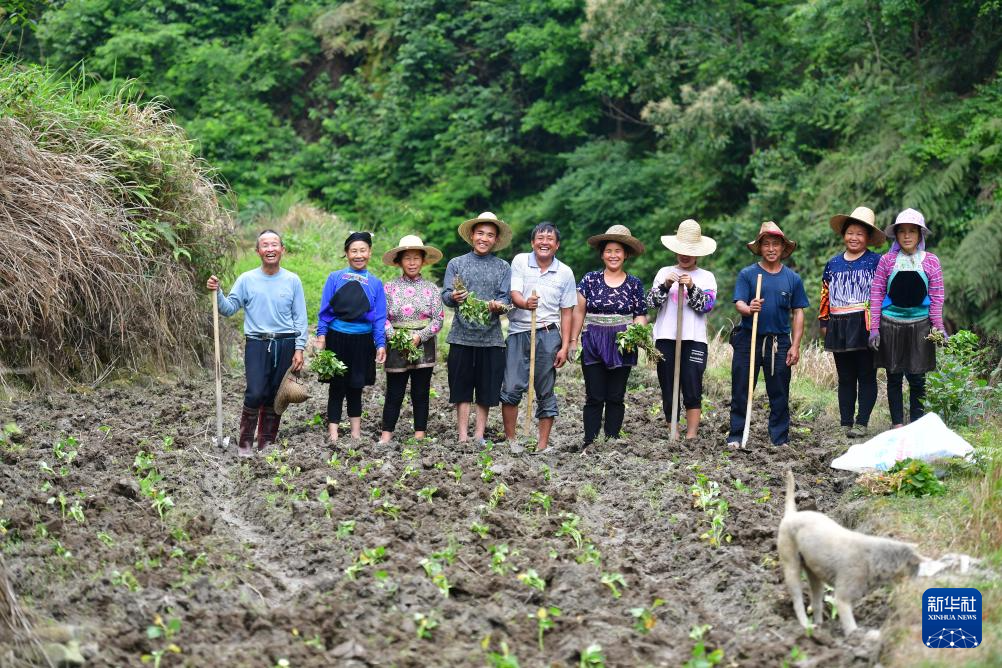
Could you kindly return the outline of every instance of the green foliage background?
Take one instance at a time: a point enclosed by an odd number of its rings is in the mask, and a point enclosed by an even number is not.
[[[251,222],[271,199],[293,192],[322,204],[359,227],[393,231],[416,231],[451,254],[464,250],[454,230],[465,217],[490,208],[515,224],[523,248],[528,228],[548,218],[565,233],[560,255],[580,274],[599,265],[583,240],[615,223],[626,224],[652,251],[633,262],[632,271],[646,281],[672,257],[657,241],[686,217],[699,219],[720,249],[702,264],[716,272],[725,297],[738,268],[753,261],[745,246],[763,220],[775,220],[802,246],[791,260],[816,295],[821,268],[841,244],[827,226],[828,217],[866,203],[885,225],[905,206],[923,210],[935,234],[929,244],[946,265],[949,318],[958,325],[996,331],[1002,327],[1001,80],[1002,4],[997,1],[829,0],[690,3],[673,0],[353,0],[348,2],[239,0],[205,1],[45,0],[0,3],[2,51],[64,71],[78,70],[99,88],[114,90],[127,78],[148,98],[162,97],[239,197],[242,218]]]

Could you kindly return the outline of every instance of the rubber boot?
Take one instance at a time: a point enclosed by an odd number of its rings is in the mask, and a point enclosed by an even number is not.
[[[238,455],[241,457],[249,457],[253,455],[253,447],[257,428],[260,409],[244,406],[242,410],[240,422],[240,432],[238,446]]]
[[[281,416],[277,414],[271,406],[265,406],[262,411],[260,428],[258,434],[258,448],[259,452],[263,452],[276,442],[279,428],[281,420]]]

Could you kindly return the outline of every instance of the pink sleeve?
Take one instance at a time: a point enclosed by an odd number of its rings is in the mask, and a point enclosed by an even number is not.
[[[878,263],[871,286],[870,297],[870,331],[875,332],[879,331],[881,312],[881,306],[886,295],[887,285],[887,280],[894,262],[889,253],[882,256]]]
[[[945,331],[943,320],[943,309],[945,298],[945,289],[942,268],[937,256],[927,252],[923,261],[923,267],[929,282],[930,318],[934,327]]]

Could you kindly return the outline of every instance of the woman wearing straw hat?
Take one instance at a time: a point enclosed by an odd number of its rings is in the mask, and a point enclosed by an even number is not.
[[[933,327],[945,335],[943,312],[945,293],[942,268],[937,256],[925,250],[925,241],[929,231],[922,213],[910,208],[900,212],[893,224],[884,229],[885,234],[894,240],[891,249],[879,260],[870,293],[870,348],[876,352],[876,366],[886,368],[888,401],[893,427],[898,428],[904,425],[903,380],[906,375],[910,389],[910,421],[914,422],[924,415],[925,373],[935,369],[936,361],[935,345],[927,338]]]
[[[633,322],[647,324],[644,288],[640,279],[625,272],[624,265],[629,258],[644,253],[644,245],[624,225],[613,225],[605,233],[588,238],[587,243],[597,251],[605,267],[585,274],[578,284],[577,305],[574,309],[572,347],[580,338],[586,397],[583,413],[585,449],[597,438],[604,419],[604,432],[607,439],[619,437],[625,413],[625,396],[630,370],[637,362],[637,352],[620,353],[616,341],[616,334]]]
[[[716,243],[713,239],[703,236],[698,221],[688,219],[679,224],[676,235],[661,236],[662,244],[677,255],[677,265],[661,268],[656,275],[651,289],[647,294],[647,308],[658,310],[654,326],[655,345],[664,357],[657,365],[658,379],[661,387],[664,416],[670,423],[673,399],[675,358],[680,287],[685,290],[685,302],[682,308],[682,339],[681,362],[678,382],[680,386],[686,415],[686,439],[696,438],[701,415],[702,381],[708,359],[706,328],[707,315],[714,306],[717,288],[715,277],[712,273],[697,266],[698,258],[715,252]]]
[[[850,438],[866,437],[868,422],[877,397],[877,384],[873,353],[868,347],[870,290],[880,255],[867,249],[867,245],[880,246],[886,241],[885,235],[875,224],[875,214],[868,207],[857,207],[850,215],[835,215],[829,222],[832,230],[841,236],[845,245],[845,251],[837,254],[828,261],[823,272],[819,314],[820,327],[825,349],[833,353],[838,379],[838,396],[841,424]],[[858,395],[858,412],[854,415]]]
[[[441,330],[444,318],[444,308],[438,286],[420,276],[422,267],[440,261],[443,256],[439,249],[424,244],[418,236],[408,235],[400,239],[399,244],[383,255],[383,264],[401,267],[401,276],[385,284],[387,306],[386,333],[387,341],[398,330],[405,331],[420,352],[420,357],[415,361],[410,360],[397,349],[389,346],[385,363],[386,381],[386,392],[382,418],[383,431],[379,443],[386,443],[390,441],[398,419],[408,380],[410,378],[415,438],[424,438],[428,420],[431,380],[436,358],[436,334]]]
[[[504,343],[499,316],[510,309],[511,266],[493,253],[508,246],[512,239],[512,229],[492,212],[483,212],[475,218],[464,221],[458,228],[458,235],[472,247],[471,252],[450,260],[447,265],[441,294],[444,305],[457,310],[446,341],[450,344],[447,362],[450,393],[449,401],[456,406],[458,441],[468,441],[468,424],[471,402],[476,404],[474,440],[483,442],[490,407],[499,405],[505,365]],[[486,325],[469,321],[462,315],[459,307],[471,294],[488,303],[489,317]],[[461,287],[457,288],[456,277],[461,278]]]
[[[337,441],[343,403],[347,400],[347,411],[351,427],[351,437],[357,439],[361,434],[362,388],[375,383],[375,365],[384,363],[386,356],[385,328],[386,298],[382,282],[367,270],[371,252],[372,236],[367,232],[352,232],[343,243],[349,267],[330,273],[322,292],[317,333],[317,347],[330,349],[347,368],[345,375],[334,377],[330,382],[327,413],[329,442]]]

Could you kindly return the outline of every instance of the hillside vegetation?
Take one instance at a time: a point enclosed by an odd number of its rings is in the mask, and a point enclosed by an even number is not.
[[[113,90],[129,77],[145,97],[162,97],[237,194],[248,221],[273,198],[293,190],[359,225],[378,230],[389,224],[419,231],[454,254],[462,249],[454,228],[466,216],[487,208],[498,211],[523,231],[543,218],[560,224],[566,235],[561,254],[579,273],[598,264],[581,240],[615,223],[626,224],[655,251],[635,262],[634,271],[648,281],[669,258],[656,241],[685,217],[696,217],[721,244],[717,255],[707,262],[728,290],[736,269],[751,259],[744,247],[763,219],[774,219],[803,245],[792,260],[814,291],[824,260],[840,246],[825,221],[865,202],[885,225],[907,205],[924,211],[935,233],[930,245],[946,262],[949,317],[955,325],[997,330],[1002,324],[1002,211],[998,186],[1002,164],[1002,84],[997,71],[1002,39],[1002,8],[994,1],[846,0],[696,3],[642,0],[356,0],[341,2],[68,0],[12,3],[0,39],[5,51],[65,71],[76,68],[100,89]]]

